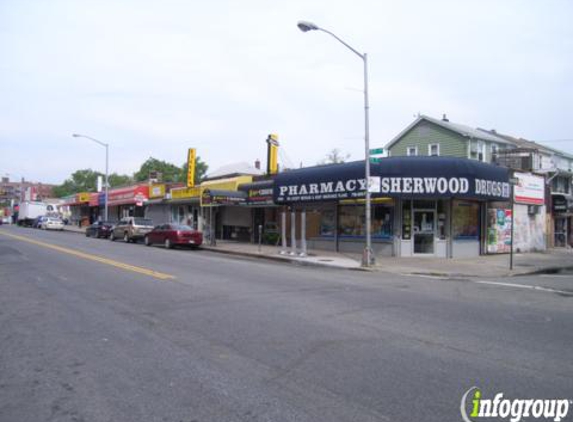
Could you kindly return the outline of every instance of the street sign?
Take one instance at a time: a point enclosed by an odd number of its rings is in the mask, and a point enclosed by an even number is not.
[[[382,158],[378,158],[370,157],[370,160],[369,158],[370,163],[379,163],[384,159]]]
[[[369,152],[370,155],[380,155],[384,153],[384,149],[382,148],[377,148],[373,149],[370,149]]]

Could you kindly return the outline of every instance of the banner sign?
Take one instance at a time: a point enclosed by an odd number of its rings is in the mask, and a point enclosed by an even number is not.
[[[509,200],[511,190],[508,181],[508,169],[466,159],[447,157],[391,157],[385,159],[379,164],[371,165],[371,175],[370,191],[373,197],[430,198],[460,198],[490,200]],[[276,204],[354,199],[365,197],[366,185],[364,174],[364,162],[360,161],[281,172],[276,178],[273,193],[274,200]]]
[[[204,189],[201,195],[201,206],[233,205],[240,205],[244,204],[246,200],[246,196],[244,192],[236,191],[224,191],[216,190]]]
[[[514,176],[518,179],[518,183],[514,187],[514,199],[516,203],[535,205],[543,205],[545,202],[545,192],[544,179],[543,177],[525,173],[515,173]]]

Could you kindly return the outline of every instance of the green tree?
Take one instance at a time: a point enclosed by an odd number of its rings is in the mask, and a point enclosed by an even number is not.
[[[208,170],[208,165],[198,156],[196,157],[195,174],[195,184],[198,185],[203,179]],[[188,165],[187,161],[182,166],[183,182],[187,184]]]
[[[88,169],[74,171],[70,177],[64,181],[61,185],[54,187],[52,191],[54,196],[59,198],[75,194],[81,192],[95,192],[97,189],[97,180],[98,176],[101,176],[104,183],[106,177],[102,173]],[[114,173],[109,176],[109,181],[110,187],[114,187],[130,183],[133,179],[129,176]]]
[[[181,168],[173,164],[151,157],[143,163],[138,171],[134,175],[134,180],[138,182],[147,181],[152,172],[156,172],[161,174],[160,180],[163,182],[182,182],[184,178]]]

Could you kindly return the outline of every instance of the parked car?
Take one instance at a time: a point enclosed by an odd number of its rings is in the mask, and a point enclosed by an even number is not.
[[[114,225],[111,222],[101,221],[97,221],[86,228],[85,234],[87,236],[85,237],[108,238]]]
[[[128,217],[120,220],[117,225],[114,226],[110,232],[109,240],[113,241],[117,239],[122,239],[126,242],[135,242],[140,239],[143,239],[146,234],[153,230],[154,227],[152,221],[149,219],[137,217]]]
[[[155,227],[152,231],[145,235],[144,240],[145,245],[150,246],[153,244],[164,244],[166,248],[170,249],[177,245],[180,246],[190,246],[196,248],[200,246],[203,241],[203,237],[202,233],[186,225],[174,224],[164,224]]]
[[[58,230],[62,231],[64,228],[64,224],[62,220],[60,218],[56,217],[45,217],[40,224],[40,228],[44,230]]]
[[[31,225],[32,228],[41,228],[41,224],[49,217],[45,216],[37,216],[33,221]]]

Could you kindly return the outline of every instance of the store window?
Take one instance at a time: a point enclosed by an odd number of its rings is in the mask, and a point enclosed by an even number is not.
[[[364,205],[344,205],[339,207],[339,222],[338,233],[341,238],[361,237],[365,236],[365,209]],[[393,233],[393,207],[386,205],[378,205],[372,205],[371,212],[371,237],[379,239],[387,239],[392,237]],[[324,227],[324,233],[329,233],[330,223],[333,219],[331,221],[326,213],[321,227]]]
[[[412,227],[411,220],[412,214],[411,210],[412,210],[412,200],[404,200],[402,208],[402,239],[406,240],[410,240],[412,235]]]
[[[478,239],[479,235],[479,205],[478,203],[463,201],[454,201],[452,218],[453,224],[453,237],[458,240],[465,239]]]
[[[336,228],[335,221],[335,210],[322,210],[321,214],[320,225],[320,236],[325,237],[334,237]]]

